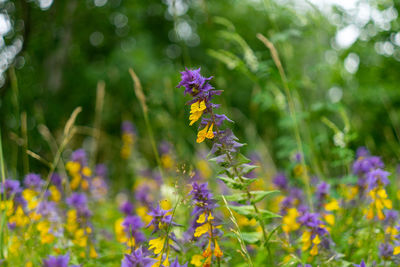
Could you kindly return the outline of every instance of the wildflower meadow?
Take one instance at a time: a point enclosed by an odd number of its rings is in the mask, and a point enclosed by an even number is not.
[[[400,2],[396,0],[218,0],[157,0],[135,1],[113,0],[58,1],[48,0],[0,0],[0,267],[71,267],[75,266],[168,267],[254,266],[335,267],[400,266],[400,20],[398,16]]]

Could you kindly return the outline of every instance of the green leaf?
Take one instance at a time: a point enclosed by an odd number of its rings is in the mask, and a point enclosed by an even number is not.
[[[239,167],[241,170],[243,174],[247,174],[253,170],[259,167],[259,166],[248,164],[243,164],[240,166]]]
[[[262,200],[269,195],[281,192],[277,190],[273,190],[271,191],[252,191],[251,194],[253,198],[252,200],[252,204],[260,202]]]
[[[267,210],[262,209],[258,211],[261,213],[261,216],[263,220],[273,218],[279,218],[282,216],[280,215]]]
[[[280,191],[274,190],[272,191],[252,191],[250,192],[251,196],[251,204],[254,204],[259,202],[265,198],[267,196],[271,194],[277,193]],[[248,196],[247,193],[238,193],[226,196],[225,196],[228,201],[232,201],[237,202],[241,204],[246,204],[248,200]]]
[[[242,239],[247,243],[253,244],[256,243],[261,240],[262,236],[263,235],[259,232],[242,232]]]
[[[244,184],[239,181],[235,179],[230,178],[225,176],[218,176],[217,178],[224,182],[227,186],[233,189],[243,189],[245,187]]]
[[[237,213],[241,215],[245,216],[249,218],[254,218],[256,214],[253,206],[249,205],[245,205],[241,206],[228,206]]]
[[[243,204],[247,202],[248,198],[246,193],[238,193],[234,194],[225,196],[226,200],[229,201],[237,202],[241,204]]]
[[[247,164],[251,162],[252,161],[243,155],[244,154],[238,153],[236,160],[236,162],[235,166],[238,166],[243,164]]]
[[[245,216],[250,219],[253,218],[257,219],[258,221],[258,217],[253,205],[244,205],[242,206],[229,206],[230,208],[239,214]],[[258,209],[259,212],[262,220],[273,218],[277,218],[281,217],[281,216],[270,211],[262,209]]]

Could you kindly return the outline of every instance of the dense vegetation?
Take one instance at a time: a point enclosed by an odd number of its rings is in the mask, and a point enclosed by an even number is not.
[[[1,263],[8,266],[187,266],[354,266],[397,266],[400,262],[400,227],[397,209],[400,204],[399,164],[400,150],[400,67],[400,2],[396,0],[348,0],[339,5],[323,4],[319,1],[245,0],[170,0],[124,1],[120,0],[54,1],[2,0],[0,4],[0,133],[1,221],[0,249]]]

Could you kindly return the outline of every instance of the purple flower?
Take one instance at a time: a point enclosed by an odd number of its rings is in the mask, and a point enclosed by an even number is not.
[[[371,170],[371,171],[367,173],[367,180],[368,188],[371,189],[376,188],[379,184],[383,185],[387,185],[389,182],[388,175],[389,177],[390,173],[378,168],[379,169]]]
[[[22,190],[20,186],[20,182],[17,180],[6,179],[3,184],[2,182],[0,185],[0,191],[2,195],[5,191],[7,197],[11,197],[13,195],[20,193]]]
[[[12,223],[7,223],[7,225],[10,230],[14,230],[16,227],[16,223],[14,222]]]
[[[362,157],[366,157],[370,155],[370,154],[367,148],[365,147],[359,147],[356,152],[356,157],[358,158]]]
[[[393,254],[393,246],[391,244],[387,243],[384,243],[379,245],[379,253],[380,257],[386,258],[390,258]]]
[[[216,90],[207,82],[213,78],[211,77],[207,78],[203,77],[200,73],[200,68],[196,70],[190,70],[186,68],[185,72],[181,72],[182,81],[178,84],[177,88],[184,86],[185,88],[184,95],[189,94],[194,98],[186,104],[192,104],[199,101],[204,101],[207,108],[205,113],[209,112],[212,108],[216,108],[220,106],[212,103],[211,102],[213,95],[219,95],[223,92],[220,90]]]
[[[62,180],[61,176],[57,173],[54,173],[51,177],[51,183],[57,187],[57,189],[61,191],[62,185]]]
[[[398,211],[394,210],[386,210],[385,213],[385,224],[390,224],[392,225],[397,221],[398,217]]]
[[[380,157],[373,156],[370,156],[366,157],[361,157],[356,160],[353,164],[353,173],[359,175],[363,175],[369,172],[370,170],[378,168],[383,168],[384,166],[383,162],[381,161]]]
[[[86,166],[87,164],[87,158],[86,153],[84,149],[80,149],[76,150],[72,153],[71,158],[72,161],[79,162],[81,166]]]
[[[44,185],[44,181],[41,179],[40,175],[32,173],[30,173],[26,175],[24,179],[24,184],[25,186],[30,188],[34,188],[38,190]]]
[[[219,131],[218,141],[214,143],[212,148],[209,154],[213,154],[220,150],[221,147],[225,147],[223,148],[229,153],[237,152],[237,149],[243,146],[243,144],[239,143],[237,138],[230,129],[225,129],[227,130],[223,130]],[[222,154],[221,162],[225,161],[226,154]]]
[[[363,259],[360,264],[353,264],[354,267],[366,267],[366,265]]]
[[[133,215],[133,210],[134,208],[132,204],[128,201],[124,202],[121,206],[120,204],[120,211],[126,215]]]
[[[167,141],[162,141],[159,146],[159,152],[162,154],[166,154],[170,153],[170,152],[172,148],[172,144]]]
[[[294,157],[295,162],[300,163],[302,158],[302,157],[301,153],[296,153]]]
[[[66,199],[67,204],[73,207],[77,210],[79,214],[85,217],[86,217],[90,216],[90,212],[87,205],[87,198],[85,194],[73,192],[70,197]]]
[[[143,183],[136,188],[135,193],[136,200],[143,204],[147,206],[150,206],[152,202],[151,191],[150,185]]]
[[[186,68],[186,70],[182,72],[181,73],[181,81],[178,85],[177,88],[179,88],[183,86],[185,87],[185,92],[184,90],[185,95],[189,94],[193,96],[201,95],[209,91],[214,88],[206,81],[210,80],[214,77],[210,77],[206,78],[204,77],[200,74],[201,68],[194,70],[190,70]]]
[[[175,261],[170,264],[170,267],[187,267],[188,265],[188,263],[182,264],[184,265],[179,264],[178,257],[176,257]]]
[[[316,194],[317,202],[318,206],[322,206],[323,202],[327,196],[329,192],[330,186],[324,181],[319,184],[318,185],[316,190]]]
[[[124,230],[128,235],[133,237],[137,243],[145,241],[146,239],[143,233],[141,231],[140,233],[140,228],[143,227],[143,223],[142,222],[138,216],[129,216],[125,218],[122,224],[122,225],[124,228]]]
[[[87,199],[85,194],[79,193],[73,192],[70,197],[66,200],[68,205],[72,206],[78,209],[79,208],[80,208],[87,205]]]
[[[49,256],[48,258],[43,260],[43,267],[68,267],[69,258],[69,254],[65,254],[67,255],[61,255],[57,257],[53,256]]]
[[[208,185],[207,183],[199,184],[197,182],[193,182],[192,185],[192,189],[190,193],[188,194],[192,196],[193,205],[194,204],[195,206],[192,215],[198,215],[202,213],[206,213],[207,214],[217,206],[212,194],[208,189]]]
[[[319,215],[315,213],[306,212],[306,213],[299,218],[299,222],[304,225],[308,227],[313,228],[318,227],[322,222],[323,221],[319,220]]]
[[[152,209],[149,213],[149,215],[153,217],[151,221],[147,226],[148,227],[151,225],[155,226],[154,227],[153,233],[157,232],[160,228],[160,226],[163,226],[171,224],[172,225],[177,225],[173,222],[172,221],[172,216],[170,215],[166,215],[167,213],[171,211],[172,210],[164,210],[159,206],[161,205],[157,205],[157,207]]]
[[[273,179],[273,183],[278,189],[283,190],[287,190],[288,186],[288,181],[286,175],[283,173],[278,173]]]
[[[45,216],[52,215],[56,215],[56,206],[54,202],[46,201],[42,201],[38,204],[38,208],[37,212],[42,215]]]
[[[123,121],[121,127],[121,129],[123,133],[136,134],[136,129],[133,124],[129,121]]]
[[[106,165],[102,164],[97,164],[95,168],[95,172],[96,176],[97,176],[105,178],[107,175],[108,170]]]
[[[146,254],[143,250],[142,248],[138,248],[130,254],[125,254],[123,261],[122,259],[121,267],[150,267],[157,261],[154,259],[148,258]]]
[[[320,225],[324,224],[323,223],[319,218],[319,215],[316,213],[305,212],[298,220],[301,224],[309,228],[311,228],[313,236],[315,234],[322,236],[328,233],[326,229],[321,227]]]

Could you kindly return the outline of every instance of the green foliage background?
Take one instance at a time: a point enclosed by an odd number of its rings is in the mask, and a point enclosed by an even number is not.
[[[26,112],[28,120],[29,149],[46,158],[50,157],[49,147],[38,132],[37,125],[44,124],[58,137],[62,132],[62,127],[75,107],[80,106],[84,109],[78,120],[79,125],[93,126],[96,86],[99,80],[105,80],[106,90],[99,158],[100,162],[118,161],[120,144],[120,124],[124,119],[133,120],[139,131],[139,149],[152,160],[152,152],[139,103],[135,96],[128,70],[131,66],[141,79],[150,109],[151,124],[158,140],[167,140],[176,146],[178,157],[187,161],[194,152],[195,129],[188,127],[186,99],[176,85],[185,66],[190,68],[201,67],[203,75],[215,77],[211,84],[225,92],[215,101],[223,104],[223,111],[235,121],[234,130],[238,137],[249,145],[245,148],[248,153],[256,149],[273,172],[285,165],[296,152],[291,123],[279,74],[266,47],[256,37],[257,32],[264,34],[275,44],[285,69],[296,104],[297,115],[300,120],[301,135],[313,173],[327,178],[342,173],[353,156],[352,149],[365,144],[374,154],[382,155],[387,163],[395,163],[399,160],[400,121],[399,117],[400,107],[399,73],[400,65],[400,20],[397,15],[400,5],[399,0],[357,1],[356,10],[367,3],[386,19],[394,17],[381,25],[371,16],[367,23],[357,26],[360,32],[358,40],[348,48],[339,48],[335,41],[336,32],[356,22],[354,14],[335,5],[330,12],[322,11],[307,1],[181,0],[146,0],[138,1],[116,0],[101,1],[85,0],[56,1],[46,10],[41,9],[39,1],[13,0],[0,1],[1,13],[8,14],[12,28],[3,38],[5,43],[1,48],[2,53],[17,40],[23,40],[22,48],[7,68],[0,91],[0,122],[6,159],[9,173],[20,177],[22,150],[16,137],[21,136],[20,113]],[[359,60],[358,70],[353,74],[346,70],[344,61],[350,56]],[[333,87],[339,87],[344,96],[337,102],[332,102],[328,92]],[[341,134],[332,130],[332,122],[343,134],[344,146],[335,146],[334,137]],[[82,135],[75,142],[75,148],[88,145],[90,137]],[[39,169],[41,163],[31,159],[31,170]],[[13,89],[12,70],[15,70],[18,86]]]

